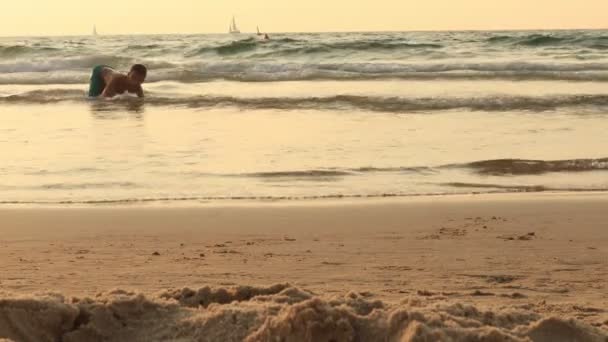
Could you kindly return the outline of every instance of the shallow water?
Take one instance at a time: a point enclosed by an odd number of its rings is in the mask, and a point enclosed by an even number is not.
[[[599,31],[561,32],[306,34],[280,37],[268,44],[247,37],[209,36],[102,37],[0,38],[0,201],[4,203],[97,203],[133,201],[157,201],[398,196],[482,192],[608,190],[608,95],[605,90],[608,60],[601,54],[608,32]],[[124,68],[136,60],[150,65],[150,82],[145,85],[147,99],[89,100],[85,96],[89,68],[100,62]]]

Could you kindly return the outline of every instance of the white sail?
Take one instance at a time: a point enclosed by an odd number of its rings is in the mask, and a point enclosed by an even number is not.
[[[231,24],[229,29],[229,33],[233,34],[237,34],[241,32],[240,31],[237,26],[236,23],[235,17],[233,16]]]
[[[97,33],[96,25],[94,25],[93,30],[93,31],[92,35],[94,36],[98,36],[98,31]]]

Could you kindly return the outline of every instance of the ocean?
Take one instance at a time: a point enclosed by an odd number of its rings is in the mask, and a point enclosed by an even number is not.
[[[51,204],[204,203],[216,201],[365,198],[505,192],[608,191],[608,31],[508,31],[504,32],[403,32],[271,34],[271,41],[260,41],[253,35],[181,35],[0,38],[0,204]],[[92,67],[102,63],[126,72],[132,63],[145,63],[149,69],[144,101],[124,96],[110,100],[86,98],[89,78]]]

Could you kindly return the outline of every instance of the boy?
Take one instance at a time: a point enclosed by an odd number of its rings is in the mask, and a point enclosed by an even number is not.
[[[118,72],[109,66],[101,65],[95,67],[92,73],[89,91],[89,97],[96,97],[100,96],[109,98],[126,92],[135,94],[142,99],[144,95],[141,85],[145,80],[147,73],[147,68],[141,64],[136,64],[131,67],[131,69],[127,75]]]

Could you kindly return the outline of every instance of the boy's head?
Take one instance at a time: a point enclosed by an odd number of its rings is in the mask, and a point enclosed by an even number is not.
[[[131,67],[129,74],[128,72],[128,75],[129,79],[135,83],[140,84],[141,84],[145,81],[147,73],[147,69],[144,65],[140,64],[136,64]]]

